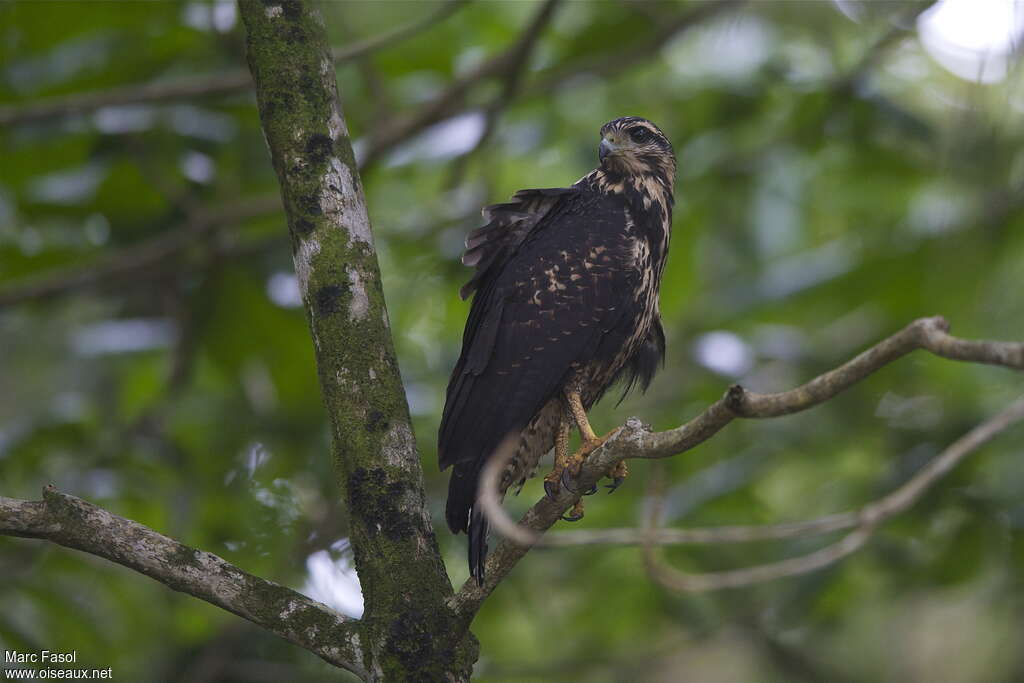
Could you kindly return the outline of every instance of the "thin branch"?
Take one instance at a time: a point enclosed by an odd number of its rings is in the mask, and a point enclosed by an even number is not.
[[[111,252],[93,263],[35,277],[23,282],[17,282],[0,289],[0,309],[33,300],[41,300],[68,293],[80,293],[109,281],[140,272],[151,276],[163,261],[203,239],[221,226],[242,221],[282,209],[279,196],[265,196],[217,209],[197,212],[180,227],[161,233],[146,241]]]
[[[343,48],[336,48],[331,51],[335,64],[345,63],[392,46],[405,40],[448,18],[459,9],[468,4],[472,0],[448,0],[420,19],[411,21],[379,35],[352,44]]]
[[[949,325],[942,317],[919,319],[841,366],[789,391],[769,394],[751,392],[738,385],[732,386],[721,399],[691,421],[673,430],[657,433],[627,427],[617,440],[613,455],[607,447],[595,453],[599,465],[607,462],[609,466],[624,458],[656,458],[669,457],[699,445],[735,418],[768,418],[800,412],[825,402],[884,366],[917,349],[922,349],[948,359],[1003,366],[1024,371],[1024,343],[964,340],[948,334]]]
[[[835,543],[808,554],[776,562],[735,570],[697,574],[684,573],[663,563],[655,554],[655,545],[641,541],[646,565],[651,576],[659,583],[671,589],[691,592],[740,587],[790,576],[805,574],[832,565],[864,546],[880,524],[910,508],[934,484],[953,469],[968,456],[997,435],[1016,423],[1024,420],[1024,398],[1021,398],[997,415],[977,426],[952,444],[903,485],[891,493],[865,506],[855,513],[858,523],[856,529]]]
[[[486,114],[485,128],[477,144],[477,148],[485,144],[494,131],[501,113],[515,97],[519,89],[533,53],[546,27],[551,21],[561,0],[546,0],[543,4],[509,53],[501,91],[488,108]]]
[[[365,679],[369,676],[364,668],[359,643],[360,622],[348,618],[326,606],[288,588],[245,572],[216,555],[186,546],[143,525],[116,515],[76,497],[58,492],[53,486],[46,486],[41,501],[27,501],[0,497],[0,535],[46,540],[103,558],[137,571],[177,591],[189,594],[246,619],[315,654],[332,664],[346,669]]]
[[[126,273],[146,272],[144,268],[136,268],[133,263],[148,266],[181,247],[183,241],[169,235],[156,238],[145,246],[130,247],[95,264],[16,283],[0,290],[0,308],[34,299],[74,292],[80,292]],[[530,96],[558,86],[563,86],[581,73],[595,73],[607,76],[627,68],[655,51],[678,33],[742,4],[744,0],[719,0],[700,4],[668,18],[650,41],[628,47],[619,54],[595,59],[584,59],[543,72],[527,89]],[[508,51],[448,87],[423,111],[435,111],[439,105],[451,105],[453,96],[494,74],[504,64],[510,71],[504,75],[508,98],[497,97],[488,110],[484,133],[476,144],[479,149],[492,133],[500,111],[521,88],[521,75],[533,43],[551,14],[545,15],[546,6],[530,21],[535,30],[525,30],[518,41]],[[442,19],[470,0],[451,0],[429,16],[393,31],[334,52],[335,59],[344,62],[361,58],[417,32]],[[882,52],[892,45],[902,30],[897,25],[875,42],[852,70],[828,87],[833,91],[840,91],[859,78],[881,59]],[[376,141],[371,140],[360,166],[361,171],[392,148],[444,117],[423,115],[415,124],[404,128],[400,136],[387,135]],[[279,208],[279,201],[272,195],[247,200],[255,215],[271,212]],[[1016,207],[1011,203],[988,203],[1002,208],[997,218],[1004,216]],[[165,240],[175,245],[163,253],[160,246]],[[467,107],[459,106],[445,112],[448,117]],[[151,246],[154,250],[152,259],[144,255]],[[383,123],[385,130],[396,123],[392,121]],[[0,106],[0,123],[6,110]],[[453,174],[456,178],[461,169],[456,168]]]
[[[630,43],[623,49],[594,58],[588,56],[542,72],[528,84],[518,88],[525,97],[548,94],[557,87],[567,85],[577,76],[587,73],[609,76],[622,71],[644,60],[678,34],[726,11],[741,6],[747,0],[717,0],[713,2],[703,2],[679,12],[665,22],[650,39]],[[360,164],[361,171],[370,168],[393,148],[434,124],[465,111],[469,106],[467,102],[469,92],[479,83],[493,77],[502,77],[515,67],[518,41],[505,51],[487,60],[450,84],[431,101],[412,114],[385,121],[372,132]]]
[[[151,103],[226,94],[251,88],[251,77],[244,71],[231,72],[177,83],[153,83],[98,92],[58,97],[33,104],[0,107],[0,125],[10,125],[88,112],[107,106]],[[398,114],[378,124],[368,135],[366,148],[360,161],[360,170],[367,170],[394,148],[434,124],[467,110],[469,92],[479,84],[493,77],[504,77],[515,67],[524,36],[510,47],[451,83],[432,100],[412,114]],[[636,64],[655,52],[677,34],[725,11],[742,5],[745,0],[718,0],[698,4],[667,19],[650,40],[630,44],[622,50],[595,59],[588,57],[542,72],[537,79],[520,89],[527,95],[538,95],[565,84],[582,73],[613,75]],[[446,17],[470,0],[451,0],[433,14],[409,26],[334,52],[335,63],[345,63],[391,45]]]
[[[915,0],[907,9],[898,8],[888,20],[889,26],[885,32],[876,38],[860,57],[850,70],[832,83],[829,89],[833,92],[847,91],[855,87],[879,65],[891,50],[899,45],[903,38],[914,33],[918,17],[934,4],[934,0]]]
[[[734,384],[720,400],[680,427],[663,432],[648,432],[636,418],[631,419],[603,447],[593,453],[584,470],[607,471],[612,465],[626,458],[651,459],[669,457],[692,449],[707,440],[735,418],[769,418],[802,411],[828,400],[882,367],[916,349],[924,349],[944,358],[999,365],[1024,370],[1024,343],[973,341],[956,338],[948,334],[948,323],[940,317],[919,319],[836,369],[827,372],[792,390],[774,394],[756,394]],[[779,539],[852,528],[858,521],[857,513],[849,512],[803,522],[757,527],[742,526],[713,529],[661,530],[650,540],[657,544],[680,543],[716,543]],[[542,539],[535,538],[513,523],[503,512],[495,492],[497,479],[503,464],[500,452],[483,471],[481,482],[481,503],[495,528],[511,539],[545,545],[589,545],[603,543],[637,543],[637,529],[613,529],[552,535]]]
[[[533,44],[549,20],[558,0],[547,0],[540,8],[514,43],[504,51],[486,60],[450,84],[432,100],[413,114],[383,122],[370,133],[367,150],[360,163],[361,169],[369,168],[393,148],[431,125],[465,109],[466,100],[469,93],[477,84],[491,77],[504,77],[515,78],[514,74],[532,49]]]
[[[374,121],[382,119],[388,111],[394,110],[394,106],[387,84],[387,80],[374,63],[373,54],[366,54],[354,60],[352,64],[367,88],[367,102],[370,113],[369,120]],[[339,30],[339,34],[346,40],[352,37],[351,25],[348,18],[346,9],[339,3],[334,7],[333,18],[333,23]]]
[[[772,394],[759,394],[735,385],[702,413],[676,429],[651,433],[638,419],[632,417],[600,448],[592,453],[579,471],[576,493],[562,489],[555,499],[543,497],[515,524],[505,513],[497,493],[497,482],[512,448],[501,447],[482,470],[479,501],[492,526],[505,537],[488,561],[486,583],[482,588],[469,580],[452,600],[453,609],[471,619],[480,603],[533,545],[581,545],[568,537],[579,533],[542,536],[585,491],[598,482],[613,465],[627,458],[666,458],[692,449],[709,439],[736,418],[766,418],[795,413],[823,403],[884,366],[919,348],[945,358],[1024,370],[1024,343],[964,340],[948,334],[948,323],[941,317],[921,318],[842,365],[790,391]],[[725,527],[720,530],[661,530],[652,538],[652,542],[731,542],[798,536],[850,528],[853,520],[844,513],[806,522],[771,526],[758,531],[753,527]],[[589,533],[583,543],[635,542],[642,533],[634,529],[614,529]],[[866,540],[857,530],[827,552],[850,554]],[[836,561],[824,551],[819,551],[812,562]]]
[[[501,115],[516,97],[535,48],[545,28],[553,18],[554,12],[561,0],[546,0],[543,4],[517,42],[509,51],[509,65],[504,75],[501,89],[485,110],[484,129],[473,147],[455,160],[449,185],[454,186],[460,182],[469,158],[485,147],[496,130]]]
[[[24,105],[12,105],[0,107],[0,125],[15,125],[86,113],[105,107],[157,103],[183,99],[188,100],[243,91],[252,88],[252,79],[248,70],[240,68],[220,73],[171,82],[159,82],[125,86],[102,91],[55,97]],[[332,54],[335,64],[344,64],[370,53],[384,49],[402,41],[445,19],[470,0],[449,0],[427,15],[379,35],[333,50]]]
[[[738,587],[769,581],[780,578],[812,572],[835,563],[860,549],[870,537],[874,527],[867,525],[858,528],[837,542],[812,553],[774,563],[743,569],[692,575],[683,573],[659,562],[653,554],[653,546],[644,546],[645,565],[650,575],[660,584],[674,590],[695,592]]]
[[[699,2],[667,18],[647,39],[630,43],[623,49],[613,53],[604,52],[552,67],[538,74],[524,91],[528,95],[537,95],[551,92],[583,74],[592,74],[607,77],[620,73],[650,57],[679,34],[727,12],[747,4],[748,0],[716,0],[711,2]]]

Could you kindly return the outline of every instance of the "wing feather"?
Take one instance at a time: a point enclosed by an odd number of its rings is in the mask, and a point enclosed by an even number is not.
[[[462,258],[463,265],[476,267],[476,271],[469,281],[459,291],[464,300],[480,287],[481,283],[496,273],[531,232],[560,200],[577,191],[572,188],[545,188],[543,189],[521,190],[514,195],[512,201],[485,207],[482,212],[487,224],[469,233],[466,239],[466,251]]]
[[[439,436],[439,458],[442,469],[455,464],[449,491],[447,520],[454,531],[467,530],[481,466],[507,436],[522,429],[561,388],[576,368],[582,367],[602,353],[621,347],[629,333],[637,271],[623,205],[619,199],[575,189],[519,192],[515,211],[506,205],[491,206],[492,224],[470,241],[481,253],[474,277],[467,286],[476,291],[463,342],[462,353],[450,380]],[[541,214],[496,225],[498,218],[520,212],[527,201]]]

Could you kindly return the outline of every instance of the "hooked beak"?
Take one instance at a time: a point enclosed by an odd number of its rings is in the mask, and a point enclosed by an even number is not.
[[[619,148],[607,138],[603,138],[599,146],[599,161],[603,162],[606,156],[612,152],[616,151]]]

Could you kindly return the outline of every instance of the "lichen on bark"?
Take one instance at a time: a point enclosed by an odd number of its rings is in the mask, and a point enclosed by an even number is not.
[[[452,593],[426,508],[421,468],[388,323],[384,297],[363,191],[338,96],[334,68],[322,19],[312,5],[296,0],[268,2],[240,0],[241,15],[247,30],[248,61],[254,78],[261,121],[282,194],[300,287],[315,347],[320,383],[331,427],[334,458],[350,516],[351,541],[364,595],[364,644],[366,660],[388,680],[466,679],[476,655],[475,641],[460,628],[446,602]]]
[[[371,677],[364,667],[359,635],[362,625],[291,589],[248,573],[211,553],[194,548],[162,535],[139,523],[119,516],[48,486],[44,489],[42,501],[22,501],[0,497],[0,534],[42,539],[108,559],[152,578],[175,590],[192,595],[231,612],[315,653],[333,665],[345,668],[366,679]]]

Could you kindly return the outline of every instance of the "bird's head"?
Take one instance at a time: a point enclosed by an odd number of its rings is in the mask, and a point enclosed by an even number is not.
[[[670,182],[675,178],[676,163],[672,145],[662,131],[652,122],[640,117],[626,116],[606,123],[600,130],[601,138],[599,149],[599,158],[602,168],[620,175],[658,175]]]

